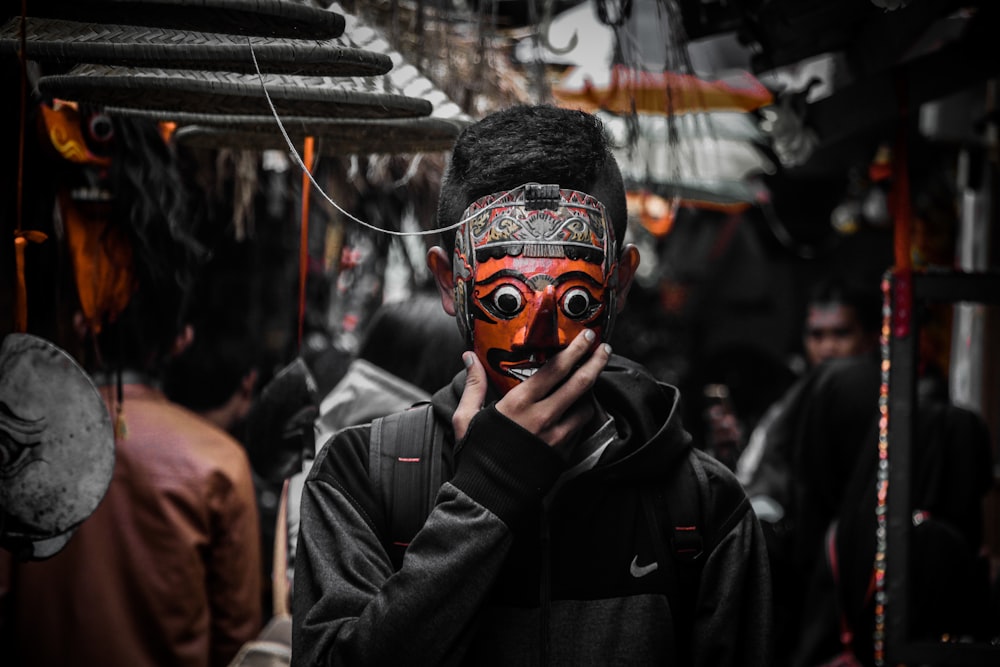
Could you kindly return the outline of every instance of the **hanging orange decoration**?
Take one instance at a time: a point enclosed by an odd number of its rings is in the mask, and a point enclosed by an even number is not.
[[[299,287],[298,338],[297,337],[298,348],[301,349],[303,335],[306,304],[306,285],[308,273],[308,233],[309,203],[311,187],[311,180],[308,173],[304,171],[302,177],[302,192],[300,238]],[[313,167],[314,138],[308,135],[304,140],[303,155],[304,163],[310,171]]]
[[[562,106],[570,106],[592,112],[602,110],[618,113],[636,112],[678,114],[714,111],[751,111],[773,104],[773,95],[758,79],[748,72],[741,72],[724,80],[705,80],[694,75],[668,71],[660,72],[641,71],[622,65],[613,65],[610,71],[610,79],[606,86],[597,84],[587,78],[580,83],[574,83],[580,74],[571,68],[552,92]]]
[[[95,334],[101,332],[103,322],[113,322],[128,304],[136,286],[133,268],[133,256],[131,242],[126,232],[118,226],[110,223],[110,214],[91,215],[73,202],[66,191],[60,193],[59,202],[72,261],[81,309],[88,325]]]
[[[85,195],[76,195],[71,185],[64,185],[58,195],[59,212],[65,228],[81,310],[88,326],[95,334],[100,332],[104,323],[114,321],[129,303],[136,286],[131,241],[126,231],[119,226],[111,223],[113,192],[94,184]],[[85,170],[96,170],[100,182],[111,163],[110,154],[100,152],[109,148],[114,135],[107,124],[98,132],[93,124],[103,119],[99,113],[84,118],[75,102],[56,99],[52,104],[40,104],[43,132],[58,155]],[[95,141],[86,140],[85,127]]]
[[[25,273],[25,249],[29,242],[41,243],[47,239],[47,235],[42,232],[33,230],[25,231],[17,230],[14,235],[17,289],[17,296],[14,326],[15,331],[22,333],[27,332],[27,287]]]
[[[652,235],[657,238],[664,238],[671,230],[675,219],[677,204],[677,200],[669,201],[658,195],[645,191],[628,191],[627,196],[627,204],[630,214],[638,218],[641,225]]]

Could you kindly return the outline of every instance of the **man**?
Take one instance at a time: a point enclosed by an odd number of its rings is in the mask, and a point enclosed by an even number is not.
[[[807,300],[802,342],[807,370],[761,418],[751,434],[737,464],[736,472],[741,482],[748,487],[754,485],[756,480],[767,474],[765,458],[768,450],[775,450],[775,442],[786,437],[788,421],[795,417],[797,405],[801,402],[805,388],[816,375],[816,368],[833,359],[858,358],[865,359],[872,363],[874,372],[877,377],[878,350],[881,321],[881,301],[878,289],[861,286],[850,280],[837,276],[832,276],[818,282],[810,292]],[[767,514],[771,511],[762,504],[757,509]]]
[[[735,470],[744,485],[767,539],[775,598],[775,665],[811,664],[796,656],[813,621],[818,602],[804,593],[818,568],[826,567],[823,547],[826,530],[839,511],[853,472],[865,449],[874,420],[878,419],[878,398],[881,379],[878,349],[881,314],[880,292],[839,276],[831,276],[817,283],[808,296],[802,343],[808,369],[765,414],[752,432]]]
[[[500,111],[467,128],[457,140],[440,194],[438,226],[458,227],[454,241],[428,251],[428,263],[438,283],[445,311],[455,316],[471,350],[462,356],[467,369],[432,397],[434,415],[447,434],[443,444],[444,482],[432,511],[407,548],[400,569],[395,572],[385,542],[388,517],[368,475],[369,425],[342,430],[322,449],[304,486],[293,605],[293,663],[299,665],[419,664],[424,665],[620,664],[769,665],[770,583],[761,531],[735,478],[719,464],[691,448],[689,436],[675,420],[679,392],[652,379],[641,367],[613,355],[606,341],[639,262],[636,247],[621,244],[627,218],[623,183],[599,121],[589,114],[546,106],[523,106]],[[677,532],[661,500],[690,469],[698,471],[698,485],[686,500],[699,508],[695,526],[704,540],[683,566],[668,537]],[[674,505],[670,514],[683,515],[686,508]]]

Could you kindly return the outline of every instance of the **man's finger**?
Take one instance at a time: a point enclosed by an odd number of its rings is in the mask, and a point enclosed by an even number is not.
[[[580,396],[593,387],[602,371],[610,360],[611,352],[611,346],[606,343],[597,346],[591,354],[582,364],[578,365],[560,389],[566,389],[570,392]]]
[[[566,410],[593,388],[598,378],[610,359],[611,349],[608,344],[600,344],[593,352],[578,368],[573,369],[564,382],[543,401],[555,412],[560,413]]]
[[[544,398],[567,377],[571,374],[574,368],[589,352],[596,337],[595,333],[591,329],[586,329],[576,336],[566,348],[550,359],[529,379],[524,384],[532,388],[535,401]]]
[[[480,410],[487,394],[487,379],[485,371],[477,356],[472,351],[468,351],[463,354],[463,362],[466,367],[466,379],[462,395],[453,417],[453,424],[456,441],[460,441],[464,436],[472,419]]]

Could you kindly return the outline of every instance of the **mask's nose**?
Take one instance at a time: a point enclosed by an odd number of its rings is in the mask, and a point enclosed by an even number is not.
[[[544,291],[538,295],[535,306],[535,310],[528,324],[524,345],[528,348],[539,350],[546,350],[557,349],[560,345],[558,323],[558,314],[555,289],[552,285],[546,287]]]

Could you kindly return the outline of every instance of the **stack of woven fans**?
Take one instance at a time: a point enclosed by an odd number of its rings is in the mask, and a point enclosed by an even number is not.
[[[323,150],[339,153],[416,152],[447,150],[460,130],[471,120],[372,29],[334,4],[324,8],[288,0],[47,0],[27,3],[26,16],[13,16],[0,30],[0,56],[23,54],[43,67],[37,85],[43,96],[104,107],[109,113],[139,115],[177,123],[177,138],[212,146],[255,149],[284,148],[287,143],[275,115],[295,144],[310,135]]]

